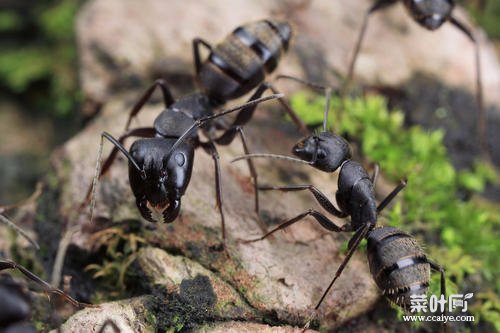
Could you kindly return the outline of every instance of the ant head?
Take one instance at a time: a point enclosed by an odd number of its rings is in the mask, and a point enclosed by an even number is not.
[[[186,144],[182,144],[174,150],[170,156],[165,156],[175,140],[171,141],[163,138],[153,138],[135,141],[130,150],[131,154],[138,165],[142,168],[139,173],[133,166],[129,167],[129,172],[130,184],[134,193],[137,198],[145,198],[150,205],[160,210],[174,210],[178,211],[180,208],[180,200],[186,189],[190,179],[192,170],[192,166],[193,150]]]
[[[293,147],[292,152],[294,155],[305,161],[310,162],[313,167],[326,172],[332,172],[338,169],[343,162],[351,157],[351,153],[349,145],[346,140],[339,136],[328,132],[321,132],[321,133],[311,135],[301,140]]]
[[[272,28],[274,30],[278,33],[283,43],[283,47],[286,51],[287,50],[292,36],[292,29],[289,23],[285,21],[280,21],[273,19],[266,20],[266,21]]]
[[[449,18],[454,5],[453,1],[449,0],[412,0],[411,9],[412,15],[418,23],[424,27],[429,30],[435,30],[438,28]]]

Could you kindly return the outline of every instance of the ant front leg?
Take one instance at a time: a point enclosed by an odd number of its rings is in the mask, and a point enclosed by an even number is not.
[[[366,13],[364,17],[361,30],[355,45],[354,52],[349,65],[348,70],[346,81],[342,90],[344,94],[345,93],[352,79],[355,65],[360,49],[367,27],[369,17],[375,12],[384,9],[394,4],[399,0],[378,0]]]
[[[484,107],[483,98],[483,94],[481,74],[480,54],[478,42],[470,30],[462,23],[454,17],[450,17],[449,21],[456,27],[461,31],[471,40],[474,45],[475,51],[476,87],[476,101],[478,108],[478,122],[477,127],[481,151],[486,158],[491,158],[490,153],[488,148],[487,135],[487,113]]]
[[[262,221],[260,217],[259,193],[258,188],[258,175],[256,169],[252,160],[248,158],[247,163],[253,183],[254,189],[254,202],[255,204],[254,209],[256,214],[258,218],[258,222],[259,226],[265,234],[268,231],[266,225]],[[214,140],[217,144],[224,145],[230,144],[234,139],[236,134],[239,134],[243,147],[244,151],[246,155],[250,154],[250,151],[248,147],[247,140],[242,127],[241,126],[237,126],[229,129],[220,137]]]
[[[330,231],[337,232],[346,232],[351,231],[351,227],[349,223],[339,227],[336,224],[321,213],[312,209],[310,209],[281,224],[266,234],[259,238],[254,239],[246,241],[245,243],[249,243],[259,241],[264,239],[268,237],[277,231],[284,229],[301,220],[310,215],[310,216],[314,217],[317,222],[324,228]]]
[[[324,209],[331,214],[339,218],[344,218],[349,215],[337,209],[329,199],[317,188],[313,185],[307,184],[309,185],[300,185],[280,186],[282,187],[276,186],[260,186],[259,189],[262,190],[277,190],[285,192],[294,191],[298,191],[307,190],[311,192],[317,201],[321,206]]]
[[[140,98],[138,102],[135,104],[130,112],[125,128],[126,132],[129,128],[132,120],[140,111],[144,105],[150,98],[153,93],[158,86],[161,89],[165,106],[167,108],[174,103],[174,99],[171,93],[165,80],[161,79],[157,79],[146,91]]]
[[[200,145],[206,152],[212,156],[214,162],[215,170],[215,176],[216,198],[216,205],[218,208],[221,218],[221,224],[223,244],[224,249],[226,248],[225,244],[226,244],[225,218],[223,211],[222,202],[221,177],[219,155],[214,144],[211,142],[201,142]]]

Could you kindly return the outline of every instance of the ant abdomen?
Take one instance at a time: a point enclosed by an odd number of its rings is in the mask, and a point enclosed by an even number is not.
[[[396,228],[390,227],[374,228],[367,236],[368,244],[368,260],[371,273],[377,285],[388,299],[405,309],[409,308],[411,299],[410,295],[417,295],[426,294],[429,284],[431,267],[422,248],[414,237],[407,234]]]
[[[291,35],[291,28],[288,23],[271,20],[262,20],[243,25],[237,28],[220,43],[213,48],[207,60],[202,64],[198,77],[198,81],[208,96],[215,100],[222,102],[239,97],[247,93],[263,82],[266,75],[272,72],[276,67],[282,54],[286,51]]]

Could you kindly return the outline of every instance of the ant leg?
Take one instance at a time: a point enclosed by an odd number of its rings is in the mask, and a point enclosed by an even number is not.
[[[188,128],[185,131],[182,135],[178,137],[177,141],[172,145],[165,158],[168,158],[171,154],[191,133],[191,131],[200,127],[208,121],[218,118],[237,111],[260,103],[265,101],[279,98],[283,97],[283,94],[274,94],[269,96],[253,99],[241,105],[228,109],[222,111],[218,113],[198,119]],[[217,142],[224,142],[224,134],[219,139],[218,137]]]
[[[55,294],[63,297],[71,304],[76,307],[96,307],[95,305],[83,303],[77,301],[63,291],[57,288],[52,287],[50,284],[43,280],[23,266],[16,263],[10,260],[0,260],[0,271],[7,269],[16,269],[20,272],[30,280],[38,284],[43,288],[45,292]]]
[[[223,243],[224,248],[226,248],[225,243],[226,245],[226,241],[225,220],[222,205],[222,201],[221,180],[220,182],[221,174],[219,158],[219,155],[214,144],[210,141],[208,142],[201,143],[202,148],[208,153],[211,154],[214,161],[215,171],[216,200],[216,205],[218,208],[221,218],[221,223]]]
[[[445,296],[446,298],[446,288],[445,275],[445,271],[443,267],[436,263],[428,259],[427,260],[427,261],[430,265],[432,270],[433,269],[435,271],[440,272],[441,276],[441,282],[440,280],[441,287],[440,285],[441,290],[441,294]]]
[[[166,109],[175,102],[165,80],[161,79],[157,79],[145,92],[140,98],[138,102],[135,104],[130,112],[125,128],[125,131],[129,129],[131,121],[140,111],[144,105],[150,98],[152,94],[158,86],[161,89],[165,106]]]
[[[333,279],[327,288],[324,292],[320,300],[315,307],[314,310],[317,310],[321,305],[324,299],[332,287],[334,283],[341,274],[344,269],[361,241],[366,235],[370,229],[371,225],[368,223],[358,229],[349,242],[349,244],[353,244],[349,248],[348,252],[344,260],[337,270]]]
[[[288,103],[283,98],[279,98],[278,100],[284,109],[287,114],[288,114],[299,130],[302,134],[306,135],[310,135],[310,131],[302,120],[295,112]],[[271,83],[265,82],[257,89],[270,89],[273,93],[274,94],[279,94],[279,92]]]
[[[195,69],[195,74],[198,75],[201,69],[201,64],[202,64],[201,60],[200,51],[200,44],[204,46],[210,51],[212,51],[212,48],[210,44],[204,40],[200,38],[194,38],[192,42],[193,50],[193,54]]]
[[[474,43],[475,51],[476,82],[476,101],[478,108],[478,121],[477,128],[479,137],[480,147],[481,151],[485,157],[490,158],[490,153],[488,148],[487,135],[487,113],[484,108],[483,95],[481,72],[480,56],[479,47],[478,43],[471,31],[455,18],[454,17],[450,17],[449,21],[456,27],[460,30]]]
[[[245,155],[251,154],[248,147],[247,140],[242,127],[241,126],[237,126],[227,130],[222,136],[213,141],[221,145],[226,145],[233,141],[236,134],[239,134],[243,147]],[[267,228],[260,219],[259,191],[258,190],[258,176],[253,162],[248,158],[247,162],[250,173],[253,180],[254,191],[255,201],[255,213],[257,214],[259,223],[258,223],[263,232],[267,232]]]
[[[407,184],[407,181],[405,180],[401,180],[399,184],[393,190],[378,206],[377,209],[377,213],[380,213],[394,198]]]
[[[290,117],[297,127],[303,134],[308,135],[310,134],[305,124],[284,99],[280,96],[278,96],[278,100],[283,107],[285,111]],[[238,114],[233,122],[230,127],[243,126],[252,118],[253,114],[256,109],[256,103],[243,108]],[[281,95],[277,89],[270,83],[264,81],[257,89],[247,102],[254,101],[260,98],[266,90],[271,90],[273,94],[278,95]]]
[[[354,69],[357,58],[367,27],[369,18],[372,13],[390,6],[396,3],[398,0],[378,0],[373,6],[369,8],[364,17],[361,30],[355,45],[354,52],[349,65],[348,70],[346,81],[342,90],[344,94],[345,93],[352,79]]]
[[[324,91],[326,100],[325,107],[323,122],[323,131],[327,131],[327,125],[328,115],[330,107],[330,102],[332,91],[336,91],[336,90],[330,87],[309,82],[301,79],[286,75],[279,75],[278,74],[277,79],[288,79],[299,83],[307,86],[311,88]]]
[[[295,223],[301,220],[307,216],[310,215],[315,218],[318,223],[324,228],[330,231],[337,232],[341,232],[352,231],[349,224],[344,225],[340,227],[338,226],[325,216],[321,213],[312,209],[310,209],[281,224],[266,234],[259,238],[246,241],[246,243],[254,242],[262,240],[266,238],[274,233],[279,230],[286,228]]]
[[[430,265],[432,270],[440,272],[441,276],[440,285],[441,293],[446,299],[446,289],[445,272],[444,268],[438,264],[428,259],[427,260],[427,261]],[[443,333],[447,331],[447,327],[446,323],[442,322]],[[447,315],[446,305],[443,312],[443,315]]]
[[[294,191],[309,190],[313,195],[317,201],[321,206],[323,208],[331,214],[339,218],[344,218],[349,215],[337,209],[331,201],[318,189],[313,185],[292,185],[290,186],[260,186],[259,189],[262,190],[277,190],[285,192]]]

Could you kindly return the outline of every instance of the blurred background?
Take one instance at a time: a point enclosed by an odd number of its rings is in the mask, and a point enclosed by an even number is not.
[[[420,232],[428,243],[432,254],[446,257],[444,266],[450,269],[450,282],[481,290],[477,305],[471,308],[482,322],[485,330],[499,329],[500,321],[498,242],[500,192],[498,182],[499,153],[498,136],[500,132],[498,91],[486,91],[490,121],[490,144],[493,148],[491,162],[481,159],[475,136],[475,102],[471,87],[474,83],[472,55],[460,52],[460,46],[447,54],[434,50],[441,57],[465,57],[467,62],[465,89],[449,83],[461,80],[459,67],[443,67],[443,81],[439,75],[441,63],[425,60],[434,72],[429,74],[416,65],[417,70],[409,78],[400,72],[387,70],[376,72],[369,52],[377,52],[376,37],[390,44],[383,32],[392,30],[401,35],[401,40],[393,40],[394,48],[387,49],[399,59],[404,58],[398,48],[407,48],[419,42],[404,35],[422,28],[403,25],[398,20],[411,22],[409,15],[402,18],[400,9],[374,15],[372,32],[367,34],[355,74],[359,81],[366,84],[365,95],[350,101],[335,99],[336,110],[346,110],[347,115],[331,114],[344,120],[335,128],[360,147],[360,156],[380,163],[391,181],[414,170],[419,159],[428,158],[429,165],[437,166],[426,179],[423,171],[413,182],[428,192],[406,194],[405,200],[409,202],[404,213],[397,206],[389,215],[390,224],[398,226],[404,223],[407,231]],[[165,49],[176,48],[177,41],[166,40],[157,45],[142,37],[137,37],[134,52],[147,51],[152,59],[146,68],[134,67],[134,57],[124,60],[104,51],[101,45],[89,43],[85,33],[86,27],[94,34],[99,34],[99,27],[89,26],[99,14],[87,15],[80,20],[78,40],[76,27],[78,12],[90,3],[82,0],[45,1],[0,0],[0,204],[10,204],[29,196],[50,165],[50,154],[95,116],[111,91],[135,89],[139,95],[155,77],[165,77],[171,82],[175,81],[177,93],[193,90],[189,52],[183,61],[165,56]],[[333,82],[341,79],[359,27],[360,20],[370,1],[351,1],[349,16],[344,17],[341,32],[350,31],[345,40],[337,42],[307,19],[307,5],[294,7],[287,15],[308,33],[297,37],[297,44],[293,49],[291,72],[313,81]],[[500,0],[465,0],[457,2],[467,10],[458,14],[466,17],[481,30],[481,43],[496,51],[496,59],[488,52],[484,68],[497,70],[500,53]],[[311,126],[317,125],[322,113],[322,98],[301,92],[295,88],[292,104]],[[193,34],[202,35],[205,30],[193,24],[188,25],[180,14],[178,21],[169,23],[176,29],[168,32],[183,40],[182,52],[189,48]],[[111,72],[118,73],[116,81],[108,80],[106,74],[99,84],[89,84],[89,76],[100,70],[81,72],[81,65],[96,58]],[[384,135],[389,143],[399,137],[412,141],[425,152],[414,161],[405,155],[416,147],[394,147],[387,145],[379,149],[374,141],[380,141]],[[316,45],[309,41],[314,35],[328,41],[324,47],[340,47],[343,60],[323,57],[328,52],[318,52],[315,56]],[[425,202],[429,195],[443,188],[454,193],[452,198],[437,195],[436,201]],[[225,32],[237,25],[230,22],[227,26],[208,29],[208,33]],[[498,72],[483,75],[489,83],[499,76]],[[234,21],[248,21],[242,11],[235,15]],[[85,57],[80,51],[84,48],[92,51],[94,58]],[[194,22],[204,13],[189,12]],[[389,116],[388,108],[400,110],[395,116]],[[117,30],[127,24],[127,20],[116,23]],[[453,174],[448,183],[442,179],[444,174]],[[440,38],[438,30],[432,37],[437,44]],[[459,33],[449,28],[445,36]],[[382,68],[391,68],[392,64],[379,63]],[[87,87],[82,86],[82,77],[86,75]],[[329,6],[328,2],[320,1],[320,6]],[[423,226],[429,219],[436,223]],[[298,63],[303,70],[293,70]],[[327,74],[321,66],[329,66]],[[436,45],[428,44],[427,49],[432,49]],[[485,89],[495,85],[486,83]],[[404,37],[408,45],[401,44]]]
[[[1,0],[0,5],[0,129],[2,135],[0,139],[0,202],[5,204],[22,199],[31,193],[37,180],[48,166],[48,157],[53,148],[63,142],[82,127],[86,120],[98,110],[99,101],[86,100],[80,86],[77,48],[75,32],[75,21],[79,8],[86,2],[82,0],[69,0],[57,1]],[[464,0],[457,2],[465,7],[475,23],[482,28],[500,53],[500,0]]]

